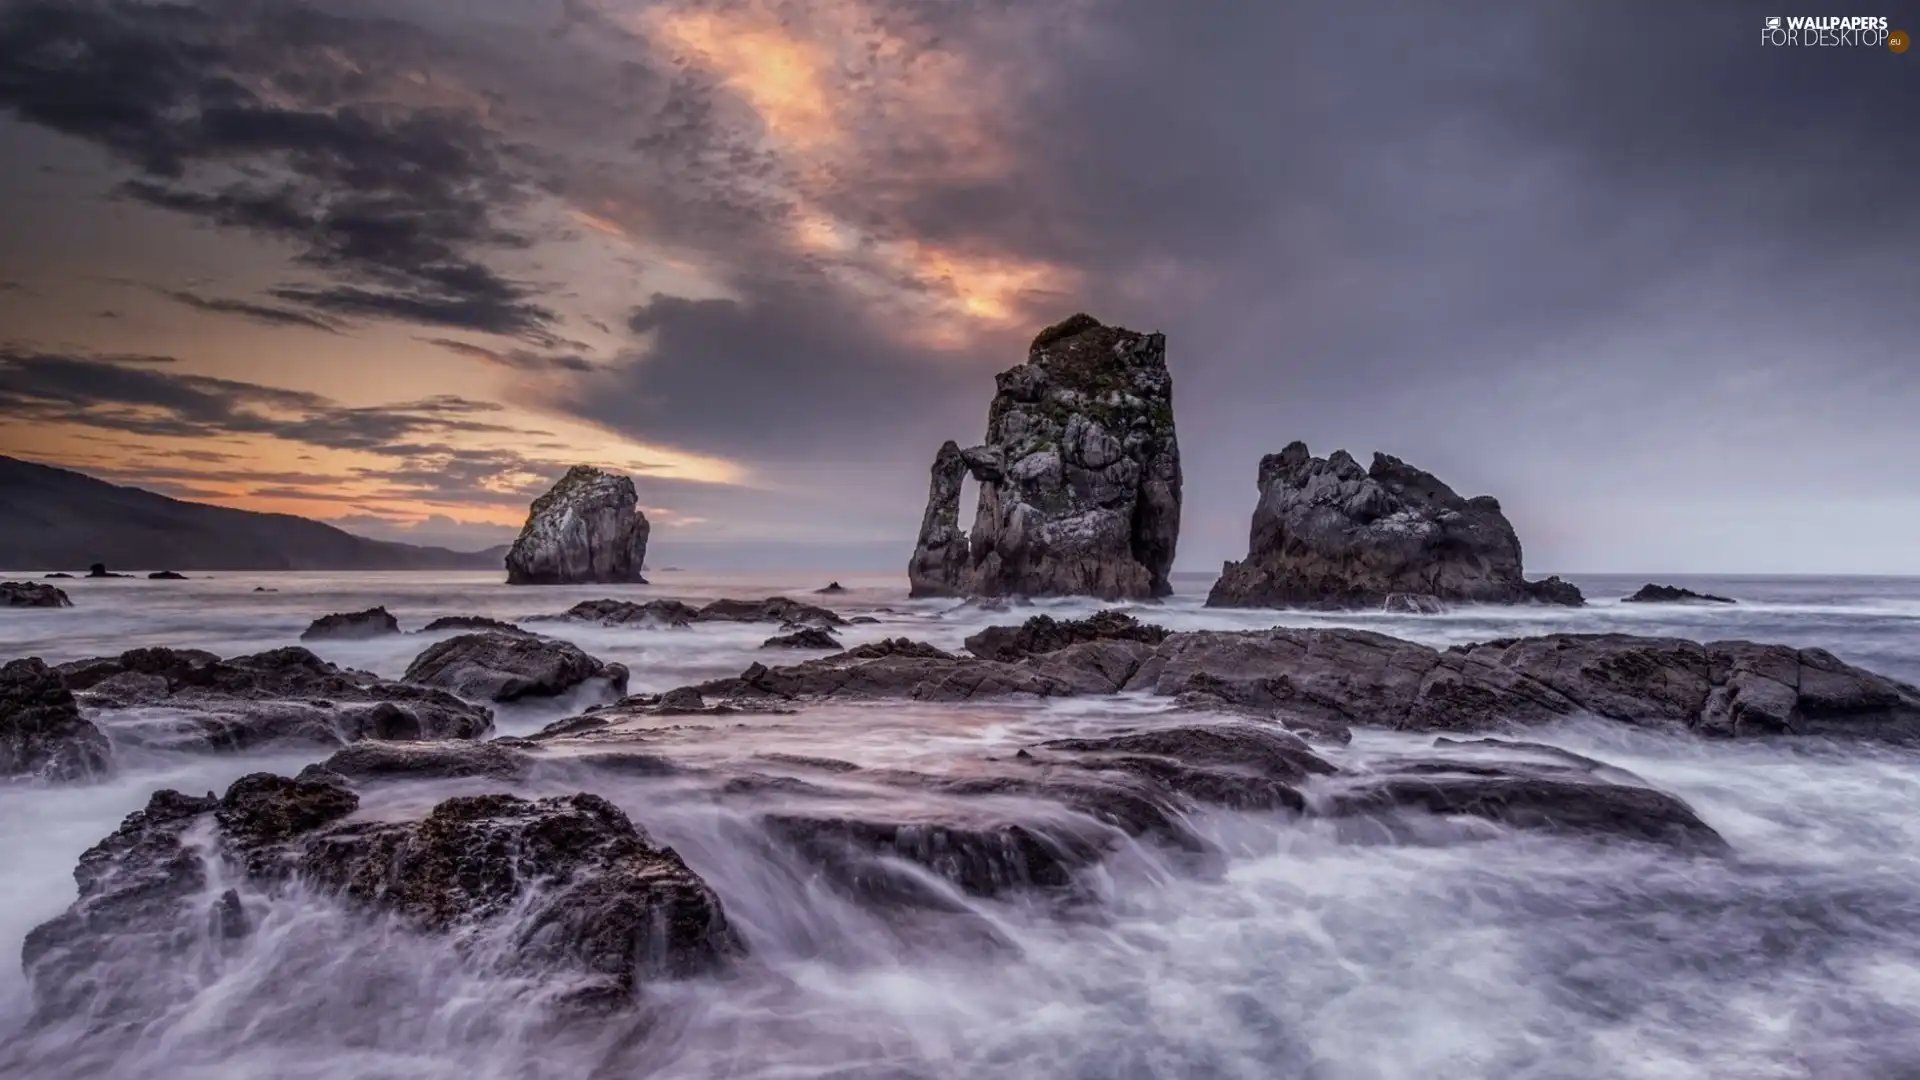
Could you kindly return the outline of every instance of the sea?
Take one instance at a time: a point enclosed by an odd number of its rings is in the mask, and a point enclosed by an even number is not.
[[[161,788],[215,792],[246,772],[295,772],[325,751],[277,749],[230,756],[132,754],[109,781],[74,787],[0,787],[0,1024],[0,1077],[171,1080],[538,1080],[595,1077],[786,1080],[1148,1080],[1310,1080],[1796,1078],[1879,1080],[1920,1077],[1920,755],[1911,749],[1805,740],[1713,742],[1586,719],[1530,731],[1526,737],[1604,760],[1684,799],[1731,844],[1731,856],[1709,857],[1490,828],[1456,842],[1363,843],[1312,820],[1197,810],[1191,824],[1225,856],[1204,873],[1145,842],[1126,846],[1088,874],[1093,904],[955,897],[1002,945],[928,926],[909,932],[822,884],[757,825],[782,796],[732,800],[688,777],[610,776],[594,786],[712,885],[751,952],[730,974],[649,987],[645,1006],[584,1025],[552,1025],[529,987],[438,941],[372,925],[321,896],[286,896],[238,950],[163,976],[181,987],[176,1004],[147,1028],[104,1039],[82,1019],[29,1027],[29,990],[16,959],[25,934],[72,902],[76,858]],[[558,613],[580,600],[791,596],[878,621],[845,628],[847,645],[902,635],[956,650],[970,632],[1037,613],[1084,616],[1100,604],[1060,600],[1004,611],[907,597],[902,575],[837,574],[845,592],[815,597],[830,576],[656,571],[651,586],[509,588],[487,573],[192,573],[186,581],[66,580],[72,610],[0,610],[0,660],[33,655],[55,663],[161,644],[235,655],[291,645],[315,616],[385,605],[409,632],[444,614],[517,618]],[[1553,632],[1612,632],[1814,645],[1879,673],[1920,684],[1920,578],[1658,576],[1650,579],[1737,598],[1737,605],[1621,604],[1647,577],[1567,575],[1593,599],[1585,609],[1460,607],[1438,615],[1207,610],[1208,575],[1176,575],[1176,596],[1127,610],[1172,629],[1357,626],[1439,646]],[[937,774],[1041,740],[1159,723],[1160,704],[1127,696],[1037,703],[843,705],[659,731],[663,751],[702,763],[792,753]],[[681,630],[546,623],[540,629],[631,669],[631,691],[658,691],[739,672],[759,660],[771,625],[705,624]],[[434,636],[313,643],[324,659],[396,679]],[[1432,736],[1360,729],[1350,746],[1319,749],[1343,769],[1431,746]],[[527,734],[596,702],[585,697],[498,709],[500,734]],[[483,782],[449,781],[394,797],[429,801]],[[912,799],[908,793],[847,789],[846,799]]]

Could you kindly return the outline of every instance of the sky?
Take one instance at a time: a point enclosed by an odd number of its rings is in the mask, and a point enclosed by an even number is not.
[[[1178,570],[1205,571],[1244,555],[1258,459],[1290,443],[1396,455],[1507,508],[1534,571],[1920,573],[1920,244],[1920,51],[1764,46],[1762,8],[1728,3],[1043,0],[0,0],[0,451],[185,498],[319,517],[368,536],[476,548],[512,539],[531,499],[576,461],[633,474],[658,547],[722,563],[903,569],[941,440],[979,441],[996,372],[1021,361],[1035,331],[1076,311],[1167,338],[1186,483]],[[1872,15],[1920,32],[1920,7],[1796,3],[1781,15]]]

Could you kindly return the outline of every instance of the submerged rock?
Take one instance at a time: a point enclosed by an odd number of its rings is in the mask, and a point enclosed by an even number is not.
[[[1623,598],[1623,602],[1648,603],[1704,603],[1733,604],[1738,602],[1730,598],[1709,594],[1698,593],[1686,588],[1649,583],[1630,596]]]
[[[83,716],[61,673],[34,657],[9,662],[0,669],[0,780],[37,780],[55,783],[82,781],[106,775],[111,769],[111,746],[102,732]]]
[[[990,627],[967,638],[964,643],[969,652],[979,658],[1012,662],[1030,656],[1057,651],[1070,645],[1099,640],[1119,640],[1158,644],[1170,634],[1160,626],[1140,623],[1132,616],[1117,610],[1105,610],[1081,620],[1057,620],[1046,614],[1033,616],[1018,628],[999,626]]]
[[[644,583],[642,573],[651,524],[638,509],[638,499],[632,480],[588,465],[573,466],[551,489],[532,504],[527,521],[505,559],[509,584]]]
[[[758,600],[719,599],[712,602],[699,609],[695,617],[696,621],[757,622],[795,623],[822,626],[842,626],[846,621],[832,610],[798,601],[780,595]]]
[[[836,580],[830,582],[828,585],[816,590],[815,594],[828,595],[846,593],[847,589]]]
[[[451,630],[492,632],[512,634],[526,634],[530,632],[512,623],[482,616],[463,615],[439,617],[431,621],[422,628],[418,633],[437,633]]]
[[[300,636],[302,640],[359,640],[401,633],[398,621],[383,605],[360,612],[329,614],[313,621]]]
[[[547,619],[598,623],[604,625],[636,625],[669,628],[689,627],[699,614],[698,609],[677,600],[654,600],[641,603],[611,599],[601,599],[580,602],[561,615],[535,617],[540,620]]]
[[[1323,812],[1336,817],[1366,817],[1396,835],[1394,816],[1411,812],[1439,816],[1479,817],[1513,828],[1664,845],[1691,852],[1717,853],[1729,850],[1725,840],[1678,797],[1654,789],[1582,777],[1542,775],[1520,766],[1498,769],[1452,770],[1443,761],[1409,771],[1400,775],[1375,775],[1331,795]]]
[[[170,570],[162,570],[147,574],[148,580],[187,580],[187,576]]]
[[[117,657],[75,661],[59,668],[82,706],[126,742],[174,750],[238,751],[268,744],[299,743],[329,746],[366,739],[474,738],[492,731],[492,712],[441,691],[382,679],[369,673],[340,668],[297,646],[225,660],[204,651],[156,648],[132,650]]]
[[[608,665],[570,643],[529,634],[488,632],[453,637],[430,646],[409,665],[403,677],[406,682],[445,690],[468,700],[510,702],[531,697],[554,697],[594,680],[602,680],[613,695],[625,694],[628,672],[622,664]]]
[[[985,444],[965,451],[949,441],[936,458],[921,534],[908,570],[913,595],[1091,595],[1110,599],[1159,597],[1171,593],[1169,574],[1178,537],[1182,479],[1163,336],[1106,326],[1081,313],[1043,331],[1033,341],[1027,361],[998,375]],[[967,471],[980,482],[979,505],[970,539],[958,532],[958,497]]]
[[[1383,453],[1365,470],[1345,451],[1314,459],[1305,444],[1298,441],[1260,461],[1258,481],[1260,497],[1254,513],[1247,559],[1226,564],[1206,603],[1214,607],[1282,607],[1379,608],[1396,593],[1444,602],[1509,604],[1530,601],[1563,604],[1583,603],[1577,589],[1556,578],[1529,584],[1522,575],[1521,545],[1497,500],[1489,496],[1462,498],[1433,476]]]
[[[63,608],[72,606],[69,597],[62,589],[39,582],[25,582],[9,581],[0,583],[0,607],[17,608]]]
[[[762,644],[761,648],[779,648],[829,650],[837,651],[841,649],[841,644],[830,631],[819,627],[805,627],[787,634],[770,637]]]
[[[96,562],[90,565],[87,578],[125,578],[131,575],[109,572],[105,564]]]
[[[571,1004],[615,1005],[630,1001],[644,982],[716,971],[744,951],[716,896],[671,849],[656,844],[611,803],[589,794],[531,800],[497,794],[448,799],[417,820],[350,820],[359,803],[355,794],[332,784],[255,774],[238,780],[221,799],[163,791],[81,859],[75,874],[80,896],[65,913],[28,934],[22,956],[40,1016],[86,1016],[102,1024],[138,1024],[192,994],[196,956],[217,955],[218,941],[251,933],[247,908],[273,905],[297,882],[369,912],[390,916],[417,933],[492,942],[471,956],[515,974],[555,978]],[[209,885],[217,876],[237,884],[209,904]]]

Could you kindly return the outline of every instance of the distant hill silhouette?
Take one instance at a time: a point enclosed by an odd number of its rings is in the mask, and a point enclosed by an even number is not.
[[[291,515],[253,512],[179,500],[140,489],[112,484],[72,471],[0,456],[0,569],[81,571],[98,561],[113,569],[232,570],[384,570],[503,569],[505,546],[472,553],[363,538],[317,521]]]

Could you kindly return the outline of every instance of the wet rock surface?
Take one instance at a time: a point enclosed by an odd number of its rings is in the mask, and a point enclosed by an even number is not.
[[[105,735],[82,714],[61,673],[34,657],[9,662],[0,668],[0,781],[35,780],[53,783],[78,782],[106,775],[111,769],[111,747]]]
[[[740,675],[695,686],[706,699],[967,701],[1005,697],[1055,697],[1137,692],[1259,713],[1286,726],[1324,732],[1338,739],[1343,728],[1370,726],[1411,730],[1494,731],[1586,715],[1638,725],[1680,728],[1711,736],[1782,734],[1853,736],[1900,741],[1920,740],[1920,690],[1841,662],[1826,651],[1732,641],[1709,643],[1626,635],[1554,635],[1438,649],[1365,630],[1278,628],[1268,631],[1175,633],[1157,642],[1104,637],[1009,660],[953,655],[909,640],[882,642],[789,666],[754,665]],[[1025,641],[1050,645],[1063,639],[1056,622],[1023,639],[1020,628],[977,637],[982,651],[1018,656]]]
[[[1650,583],[1643,586],[1633,594],[1623,598],[1623,602],[1642,603],[1699,603],[1732,604],[1738,602],[1728,597],[1699,593],[1689,589],[1666,585]]]
[[[443,691],[391,681],[328,663],[302,647],[289,647],[225,660],[204,651],[153,648],[61,665],[59,670],[84,710],[122,741],[172,750],[235,751],[273,744],[335,745],[366,739],[473,738],[492,730],[492,713]]]
[[[62,589],[39,582],[0,581],[0,607],[11,608],[63,608],[72,606],[70,599]]]
[[[1206,602],[1212,607],[1272,607],[1379,608],[1393,596],[1402,605],[1453,602],[1510,604],[1530,601],[1576,605],[1584,602],[1576,588],[1556,578],[1532,584],[1523,577],[1520,541],[1494,497],[1462,498],[1439,479],[1389,455],[1377,454],[1365,470],[1344,450],[1316,459],[1303,442],[1261,459],[1258,475],[1259,500],[1254,512],[1247,559],[1225,565]]]
[[[508,584],[645,583],[642,573],[651,526],[640,509],[632,479],[589,466],[573,466],[550,490],[535,500],[521,532],[506,557]]]
[[[329,614],[313,621],[301,635],[301,640],[362,640],[401,633],[397,619],[383,606],[358,612]]]
[[[713,972],[744,952],[715,895],[670,848],[659,846],[608,801],[590,794],[528,799],[502,794],[448,798],[411,820],[350,820],[360,804],[356,794],[333,784],[256,774],[237,780],[221,799],[161,791],[111,835],[83,854],[75,873],[80,895],[67,912],[28,934],[22,955],[40,1015],[82,1015],[104,1024],[136,1024],[171,1004],[170,971],[218,961],[222,943],[252,934],[253,911],[270,907],[292,890],[317,891],[421,933],[495,942],[473,954],[516,972],[555,979],[567,1004],[624,1005],[649,980]],[[216,894],[215,881],[232,885]]]
[[[1030,347],[1028,361],[998,375],[984,444],[963,451],[952,441],[942,446],[932,468],[929,499],[909,573],[912,595],[1092,595],[1110,599],[1159,597],[1171,593],[1169,574],[1178,538],[1182,477],[1163,334],[1138,334],[1079,314],[1040,332]],[[958,527],[960,489],[968,472],[981,484],[973,533],[962,537]]]
[[[685,628],[697,622],[765,622],[826,627],[845,626],[847,621],[833,610],[784,597],[777,596],[758,600],[720,599],[699,607],[676,600],[656,600],[640,603],[610,599],[583,601],[561,615],[541,618],[615,625],[637,625],[664,628]]]
[[[410,664],[402,678],[408,683],[440,689],[471,701],[511,702],[527,698],[558,696],[590,682],[601,682],[612,696],[624,695],[629,672],[623,665],[608,665],[570,643],[523,633],[489,632],[457,636],[431,645]]]

